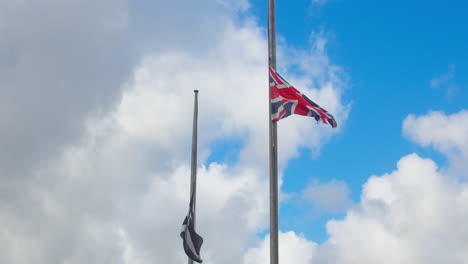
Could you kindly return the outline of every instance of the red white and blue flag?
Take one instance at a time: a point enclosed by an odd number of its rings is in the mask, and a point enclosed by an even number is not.
[[[290,115],[294,114],[314,117],[317,121],[321,120],[324,124],[329,123],[334,129],[337,125],[337,124],[333,116],[326,111],[284,80],[272,67],[269,67],[269,72],[270,86],[272,115],[271,117],[273,121],[278,121]]]

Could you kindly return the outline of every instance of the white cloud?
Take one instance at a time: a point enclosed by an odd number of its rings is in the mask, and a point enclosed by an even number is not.
[[[431,88],[438,89],[443,89],[445,92],[445,97],[448,98],[452,97],[459,89],[460,88],[456,85],[454,80],[456,75],[455,67],[456,66],[452,64],[450,65],[449,66],[449,71],[435,78],[430,81]]]
[[[448,72],[441,75],[436,78],[435,78],[430,81],[431,87],[436,88],[438,88],[445,84],[446,84],[451,81],[452,81],[455,76],[455,65],[449,65],[449,70]]]
[[[441,112],[431,112],[424,116],[418,117],[414,115],[410,115],[403,121],[403,133],[413,141],[424,146],[430,146],[446,155],[451,163],[450,173],[467,178],[468,176],[466,166],[468,159],[468,112],[464,110],[451,115],[446,115]]]
[[[424,116],[416,117],[412,115],[408,116],[403,123],[403,132],[413,141],[424,146],[431,146],[445,154],[451,162],[449,168],[439,169],[433,160],[422,158],[416,154],[405,156],[398,162],[396,171],[379,176],[371,176],[363,188],[360,203],[348,211],[343,220],[332,220],[327,223],[328,240],[317,248],[313,263],[403,263],[465,263],[468,258],[468,229],[464,223],[468,214],[466,204],[468,200],[468,185],[465,180],[460,180],[452,173],[454,168],[466,172],[466,156],[458,156],[468,150],[466,135],[466,110],[449,116],[439,112],[431,112]]]
[[[301,234],[297,234],[292,231],[284,233],[279,231],[279,262],[282,263],[309,264],[313,259],[317,246],[315,243],[309,241]],[[246,253],[243,264],[266,264],[270,263],[270,240],[268,235],[260,244],[258,248],[252,248]]]
[[[340,67],[331,63],[327,54],[327,42],[326,33],[322,32],[311,32],[310,45],[309,50],[299,50],[288,46],[287,43],[282,43],[278,52],[278,60],[283,63],[278,65],[278,72],[291,84],[325,109],[333,114],[338,123],[338,128],[333,130],[327,126],[321,125],[317,126],[316,122],[303,122],[303,117],[293,116],[282,121],[284,125],[279,126],[279,131],[280,139],[279,143],[280,147],[279,155],[288,157],[297,155],[296,148],[283,148],[281,142],[287,142],[294,145],[298,145],[311,148],[316,155],[319,152],[321,147],[331,136],[340,131],[345,124],[340,121],[347,120],[350,109],[350,105],[344,104],[341,101],[343,91],[346,87],[348,78]],[[288,68],[295,68],[296,72],[289,72]],[[312,129],[321,133],[309,133]],[[290,130],[289,127],[294,127],[299,128],[296,130]],[[284,137],[284,141],[280,140]]]
[[[179,236],[180,226],[188,206],[188,187],[193,89],[200,89],[199,163],[198,230],[205,239],[201,254],[207,262],[239,263],[248,247],[257,242],[256,232],[263,230],[267,222],[267,127],[267,84],[265,31],[250,20],[234,21],[231,6],[227,11],[215,1],[194,2],[178,0],[140,3],[120,1],[120,5],[84,3],[79,4],[48,2],[35,13],[33,2],[11,3],[8,7],[52,20],[37,24],[49,38],[30,33],[18,34],[16,25],[28,25],[35,16],[0,16],[8,36],[24,36],[25,40],[13,38],[7,45],[22,47],[14,53],[28,70],[15,68],[13,73],[0,66],[0,75],[8,77],[8,88],[19,90],[8,99],[14,109],[16,104],[28,106],[24,113],[16,111],[13,119],[8,119],[11,112],[1,112],[2,126],[9,127],[8,133],[1,136],[12,145],[0,150],[0,155],[20,163],[21,171],[5,166],[0,172],[0,263],[175,263],[185,261]],[[299,144],[311,148],[324,144],[329,136],[317,124],[292,120],[297,126],[280,131],[280,143],[311,129],[317,129],[313,140],[303,142],[295,140],[281,146],[283,164],[295,153]],[[341,110],[341,92],[344,84],[339,82],[325,82],[332,73],[327,70],[309,77],[320,81],[305,88],[319,95],[325,90],[321,105],[330,105],[342,125],[346,116]],[[231,166],[215,163],[205,164],[214,140],[241,139],[244,143],[237,162]],[[308,52],[304,58],[327,55]],[[12,147],[17,154],[14,158],[8,156]],[[188,31],[180,16],[192,26]],[[59,23],[65,17],[71,17],[70,22]],[[329,61],[323,61],[323,67],[330,67]],[[0,55],[8,53],[2,45]],[[27,143],[24,139],[35,141],[37,145]],[[65,50],[64,43],[71,44]]]
[[[464,205],[467,201],[468,185],[458,183],[440,174],[434,162],[430,160],[421,158],[415,154],[411,154],[401,159],[398,163],[398,169],[392,173],[377,177],[372,176],[364,186],[360,204],[357,208],[349,210],[344,220],[334,220],[327,223],[327,230],[330,236],[329,240],[318,249],[317,263],[446,263],[465,263],[467,257],[468,229],[463,226],[464,219],[468,216],[468,211]]]
[[[181,222],[187,210],[191,119],[193,89],[200,89],[200,163],[198,187],[198,231],[206,239],[201,253],[207,263],[267,263],[269,239],[259,242],[256,233],[265,227],[268,207],[266,145],[267,80],[264,30],[251,21],[233,22],[232,9],[226,11],[214,1],[197,2],[177,0],[137,4],[128,2],[108,3],[83,2],[73,4],[51,1],[38,4],[25,1],[0,3],[0,58],[2,147],[0,151],[0,263],[174,263],[186,261],[178,235]],[[345,219],[331,221],[326,225],[331,239],[319,246],[294,232],[280,233],[282,263],[466,263],[468,242],[467,216],[468,188],[465,182],[454,178],[436,167],[434,162],[414,154],[402,158],[394,172],[370,178],[364,187],[360,204],[348,211]],[[326,37],[315,33],[310,51],[291,52],[285,44],[278,50],[288,50],[289,59],[284,59],[283,76],[337,116],[340,126],[346,119],[348,108],[342,104],[341,94],[346,81],[339,68],[330,63],[325,51]],[[448,171],[466,175],[466,110],[450,116],[435,112],[421,117],[409,116],[404,123],[404,133],[417,143],[435,148],[450,157],[451,165]],[[319,148],[330,137],[328,128],[293,117],[281,121],[279,142],[282,164],[297,153],[297,147]],[[245,143],[235,164],[204,164],[214,140],[227,140],[241,138]],[[305,78],[286,72],[292,63],[309,76]],[[188,31],[183,21],[193,26]],[[312,127],[317,133],[310,134]]]

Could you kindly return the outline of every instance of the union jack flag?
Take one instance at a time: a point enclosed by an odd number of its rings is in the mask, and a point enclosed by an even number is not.
[[[337,125],[337,124],[333,116],[326,111],[284,80],[272,67],[269,67],[269,75],[271,99],[272,115],[271,117],[273,121],[278,121],[292,114],[314,117],[317,121],[321,120],[324,124],[329,123],[334,129]]]

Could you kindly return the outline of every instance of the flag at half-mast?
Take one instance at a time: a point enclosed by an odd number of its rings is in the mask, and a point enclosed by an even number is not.
[[[317,121],[321,120],[325,124],[330,124],[334,129],[337,125],[337,124],[333,116],[326,111],[284,80],[272,67],[269,67],[269,73],[272,115],[271,117],[273,121],[278,121],[290,115],[294,114],[314,117]]]
[[[189,210],[184,220],[182,225],[182,229],[180,235],[183,240],[183,247],[185,252],[190,259],[199,263],[203,263],[200,255],[200,250],[203,243],[203,238],[195,231],[194,220],[194,202],[193,204],[194,196],[192,192],[190,201]]]

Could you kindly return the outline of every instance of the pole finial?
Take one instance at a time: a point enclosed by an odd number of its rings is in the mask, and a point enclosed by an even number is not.
[[[200,91],[198,90],[194,90],[194,93],[198,93]]]

